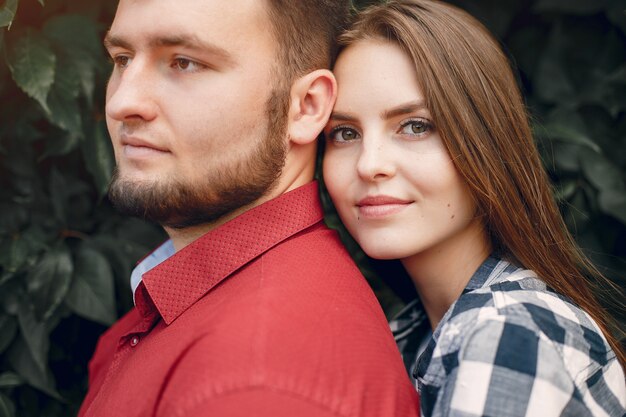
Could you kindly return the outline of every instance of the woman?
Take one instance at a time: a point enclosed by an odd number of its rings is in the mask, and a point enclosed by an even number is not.
[[[535,146],[520,93],[506,58],[485,28],[467,13],[441,2],[422,0],[395,0],[365,10],[341,40],[342,48],[335,69],[339,88],[336,106],[325,132],[324,180],[344,225],[369,256],[379,259],[399,259],[414,283],[420,298],[409,306],[395,325],[402,353],[412,352],[409,370],[420,391],[423,415],[502,416],[621,415],[625,414],[624,353],[617,340],[608,331],[609,319],[592,294],[587,279],[603,278],[576,247],[561,218]]]

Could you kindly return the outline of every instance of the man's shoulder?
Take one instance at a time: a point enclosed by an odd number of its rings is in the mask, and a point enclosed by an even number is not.
[[[340,301],[342,293],[331,299],[301,298],[288,299],[261,294],[254,301],[256,306],[237,316],[225,316],[223,322],[194,341],[177,360],[164,392],[164,401],[174,408],[191,399],[209,404],[227,396],[256,391],[281,394],[327,410],[335,415],[399,415],[395,412],[382,412],[383,409],[404,410],[405,415],[416,415],[417,406],[415,395],[392,337],[382,315],[363,315],[351,309],[354,303]],[[361,414],[356,410],[365,405],[368,411]],[[365,399],[363,392],[370,392]]]
[[[307,319],[315,314],[317,323],[326,320],[333,321],[338,325],[349,324],[359,329],[366,321],[374,321],[388,333],[388,324],[380,305],[367,281],[341,242],[336,231],[323,227],[318,227],[311,231],[294,236],[264,254],[258,261],[261,265],[258,290],[259,296],[268,301],[274,299],[291,312],[290,320]],[[321,331],[333,331],[332,327]]]
[[[259,331],[277,332],[271,336],[274,341],[281,340],[288,346],[294,340],[293,335],[311,333],[311,337],[340,339],[345,338],[345,343],[349,343],[349,339],[359,334],[367,338],[383,337],[392,340],[387,320],[373,291],[340,241],[336,232],[321,224],[282,242],[227,279],[235,290],[211,295],[203,302],[208,309],[215,298],[230,311],[237,311],[237,314],[223,314],[220,322],[242,327],[253,326]]]
[[[267,252],[230,279],[219,293],[204,299],[194,313],[196,330],[204,332],[178,361],[167,391],[168,397],[178,398],[180,386],[197,397],[209,398],[251,389],[265,389],[307,399],[335,411],[344,403],[355,407],[365,391],[372,392],[383,402],[401,401],[414,405],[411,387],[384,314],[371,289],[339,241],[335,232],[323,227],[317,227],[287,240]],[[210,322],[206,322],[200,310],[215,313]],[[340,411],[338,415],[349,415],[354,413]]]
[[[297,271],[299,276],[316,276],[316,279],[329,280],[334,280],[339,277],[350,280],[356,279],[360,282],[364,282],[361,273],[340,239],[338,233],[322,224],[318,224],[287,239],[263,254],[261,258],[266,275],[275,275],[288,274],[293,271]]]

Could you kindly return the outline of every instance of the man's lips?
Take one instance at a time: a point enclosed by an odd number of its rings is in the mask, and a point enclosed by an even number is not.
[[[121,139],[124,155],[131,158],[137,158],[148,157],[153,155],[166,153],[170,151],[167,148],[163,147],[141,138],[123,135]]]
[[[369,196],[362,199],[357,203],[357,206],[361,217],[368,218],[379,218],[398,213],[413,203],[413,201],[404,199],[381,195],[382,196]]]

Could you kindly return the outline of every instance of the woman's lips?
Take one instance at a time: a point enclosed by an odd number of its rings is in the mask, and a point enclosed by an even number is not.
[[[395,198],[388,196],[369,196],[356,203],[361,217],[370,219],[386,217],[397,213],[408,207],[413,201]]]

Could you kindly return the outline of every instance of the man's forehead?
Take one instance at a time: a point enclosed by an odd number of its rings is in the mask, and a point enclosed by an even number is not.
[[[126,32],[145,35],[151,38],[161,38],[167,35],[190,38],[194,36],[199,40],[211,38],[214,42],[221,37],[229,42],[236,41],[237,37],[254,37],[255,42],[269,31],[271,22],[265,7],[266,2],[262,0],[230,0],[226,2],[222,0],[120,0],[118,7],[111,29],[112,34],[118,37],[127,37]]]

